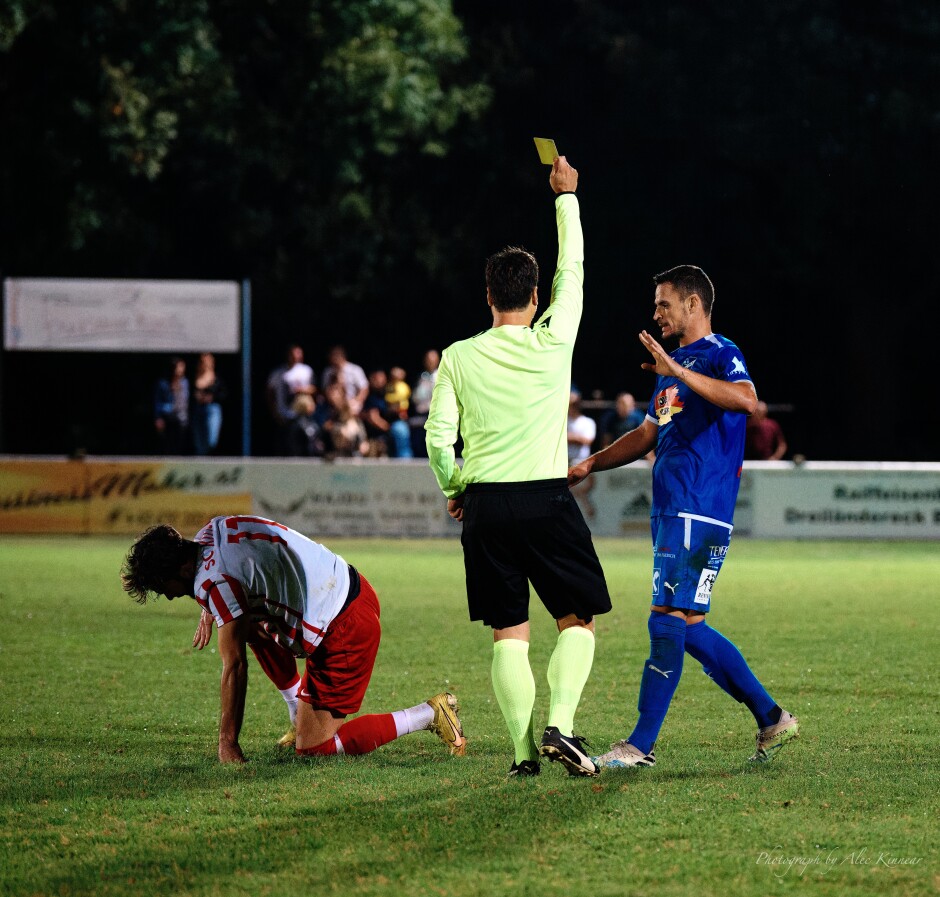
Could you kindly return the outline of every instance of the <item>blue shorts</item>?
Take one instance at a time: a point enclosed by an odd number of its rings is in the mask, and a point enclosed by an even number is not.
[[[691,514],[681,514],[675,517],[663,516],[650,518],[654,559],[653,563],[652,604],[672,607],[704,614],[710,610],[712,588],[726,556],[730,542],[732,526],[715,519]]]

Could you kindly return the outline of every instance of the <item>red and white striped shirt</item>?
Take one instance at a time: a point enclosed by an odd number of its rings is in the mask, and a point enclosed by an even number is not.
[[[195,541],[203,546],[196,571],[194,595],[199,604],[214,615],[218,628],[245,614],[263,623],[273,637],[297,656],[306,656],[312,653],[345,603],[350,583],[349,566],[343,559],[318,543],[283,525],[259,516],[214,517],[197,535]]]

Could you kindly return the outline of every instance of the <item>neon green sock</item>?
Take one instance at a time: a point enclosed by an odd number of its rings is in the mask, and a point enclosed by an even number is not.
[[[557,727],[563,735],[573,735],[574,716],[593,663],[595,640],[593,632],[583,626],[572,626],[561,632],[549,662],[547,677],[551,692],[548,725]]]
[[[504,639],[495,642],[492,666],[492,681],[495,694],[513,742],[516,763],[538,758],[538,750],[534,739],[532,718],[536,692],[535,682],[528,659],[529,642],[516,639]]]

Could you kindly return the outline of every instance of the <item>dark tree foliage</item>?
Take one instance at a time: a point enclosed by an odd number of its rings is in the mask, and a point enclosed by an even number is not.
[[[265,0],[117,0],[80,3],[0,0],[0,99],[6,135],[0,146],[0,268],[10,276],[250,277],[255,295],[258,430],[265,426],[260,387],[288,339],[300,339],[318,370],[327,345],[342,340],[361,364],[402,364],[415,373],[421,352],[486,328],[482,260],[501,245],[522,243],[538,254],[546,280],[551,274],[555,240],[546,168],[539,165],[530,138],[549,135],[582,171],[581,199],[587,240],[587,306],[574,368],[579,388],[649,394],[636,332],[650,323],[653,273],[678,263],[700,263],[717,284],[714,327],[742,345],[762,399],[796,409],[782,418],[792,450],[816,458],[936,459],[937,439],[916,413],[929,353],[915,337],[928,332],[940,292],[935,219],[940,98],[940,8],[935,3],[784,0],[772,4],[579,0],[530,4],[429,0],[276,3]],[[62,364],[99,378],[114,375],[90,357],[42,356],[41,373],[30,359],[6,354],[1,379],[4,447],[61,451],[77,440],[98,451],[140,449],[128,434],[94,426],[83,378],[63,378]],[[48,370],[71,383],[68,399],[77,436],[19,434],[15,419],[30,407],[17,385]],[[139,359],[124,379],[146,397],[159,360]],[[137,417],[146,424],[146,401],[138,400]]]

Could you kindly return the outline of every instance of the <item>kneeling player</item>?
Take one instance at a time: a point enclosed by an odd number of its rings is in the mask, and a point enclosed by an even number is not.
[[[295,655],[306,658],[296,718],[296,752],[302,755],[363,754],[402,735],[425,729],[437,734],[454,753],[464,753],[465,743],[454,696],[444,692],[419,705],[391,713],[366,715],[344,722],[347,716],[358,713],[368,685],[380,641],[379,604],[375,591],[356,569],[321,545],[279,523],[257,517],[214,517],[192,541],[183,538],[173,527],[163,524],[149,528],[132,545],[121,572],[124,589],[143,604],[153,592],[171,599],[189,595],[213,615],[219,630],[219,650],[223,663],[218,757],[221,762],[245,762],[239,742],[247,687],[246,646],[255,638],[257,624]]]

